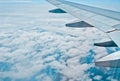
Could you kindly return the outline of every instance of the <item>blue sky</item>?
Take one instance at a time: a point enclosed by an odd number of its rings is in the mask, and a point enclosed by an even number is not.
[[[97,4],[95,5],[104,4],[113,4],[111,5],[115,4],[120,5],[120,0],[66,0],[69,1],[81,3],[90,4],[95,4],[93,5]],[[21,1],[30,1],[38,3],[42,3],[47,1],[45,0],[0,0],[0,2],[8,2]]]
[[[66,1],[70,1],[74,2],[88,5],[102,8],[110,9],[111,10],[120,11],[120,7],[119,6],[120,4],[120,0],[68,0]],[[34,2],[41,4],[42,3],[46,3],[46,0],[35,0]]]
[[[120,0],[68,0],[66,1],[70,1],[83,4],[97,7],[109,9],[117,11],[120,11],[120,6],[119,8],[120,2]],[[45,3],[44,4],[48,2],[45,0],[28,0],[26,1],[30,1],[41,5],[41,4]],[[14,3],[16,1],[23,1],[23,2],[27,0],[0,0],[0,4],[1,2],[4,3],[4,2],[11,3],[11,2]]]
[[[74,2],[87,5],[97,7],[111,10],[120,12],[120,6],[119,8],[120,3],[120,0],[66,0],[69,1]],[[32,3],[34,3],[38,5],[44,5],[48,5],[47,1],[45,0],[29,0],[27,1],[31,1],[32,2],[27,2],[27,4]],[[5,2],[5,5],[7,1],[7,5],[13,3],[11,4],[17,3],[13,1],[23,1],[22,3],[24,3],[24,1],[26,1],[26,0],[4,0],[0,0],[0,6],[2,4],[3,6]],[[26,2],[25,3],[26,4]],[[21,3],[20,3],[20,4],[21,4]],[[46,3],[47,3],[47,4],[46,4]]]
[[[42,3],[47,1],[43,0],[34,0],[34,2],[41,3],[42,1]]]

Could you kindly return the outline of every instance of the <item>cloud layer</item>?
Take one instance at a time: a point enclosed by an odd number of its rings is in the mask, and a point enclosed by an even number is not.
[[[103,68],[97,67],[94,65],[94,61],[106,55],[110,52],[116,51],[118,49],[116,48],[104,48],[94,47],[93,45],[94,41],[97,41],[102,39],[105,38],[109,39],[105,34],[101,32],[94,28],[79,29],[67,28],[64,25],[64,24],[72,21],[70,20],[74,18],[69,15],[65,14],[54,14],[48,13],[48,10],[54,8],[51,6],[49,8],[45,5],[40,5],[42,6],[36,5],[12,5],[14,6],[5,8],[5,10],[0,12],[0,18],[2,19],[0,27],[0,77],[0,81],[94,81],[92,80],[99,81],[116,81],[118,80],[114,80],[119,78],[118,76],[114,76],[112,72],[119,69]],[[45,8],[43,11],[43,7]],[[9,10],[10,12],[7,11]]]

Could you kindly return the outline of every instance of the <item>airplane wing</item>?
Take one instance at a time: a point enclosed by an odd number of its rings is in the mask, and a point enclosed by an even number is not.
[[[107,34],[114,42],[119,48],[120,46],[120,36],[119,38],[120,32],[120,12],[110,10],[99,8],[86,5],[74,3],[72,2],[61,0],[46,0],[49,2],[54,5],[70,14],[75,17],[80,19],[81,20],[82,20],[101,30],[106,33],[107,33]],[[108,60],[100,60],[96,62],[96,65],[100,66],[104,66],[103,63],[107,61],[108,62],[112,63],[111,60],[115,60],[111,58]],[[110,66],[109,64],[105,66],[108,67],[120,67],[120,61],[119,62],[118,66]],[[113,54],[120,55],[120,53],[118,52]],[[112,57],[111,55],[110,57]],[[118,61],[118,59],[116,60]],[[108,59],[108,56],[107,57]],[[119,59],[120,60],[120,57]]]

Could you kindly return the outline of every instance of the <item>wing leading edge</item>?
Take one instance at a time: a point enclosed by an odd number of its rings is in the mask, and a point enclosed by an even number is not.
[[[47,0],[47,1],[61,9],[62,9],[73,16],[80,19],[81,20],[85,21],[97,28],[101,30],[106,33],[107,33],[107,34],[115,43],[119,48],[120,46],[120,37],[119,39],[120,31],[120,12],[118,12],[110,10],[98,8],[85,5],[81,4],[79,4],[67,1],[61,0]],[[111,60],[114,60],[114,59],[110,58],[109,61],[107,59],[106,61],[104,60],[104,62],[109,62],[111,63]],[[96,61],[96,65],[103,66],[102,64],[103,60],[101,63],[100,60],[98,65]],[[118,55],[120,55],[120,52],[117,52]],[[105,67],[112,67],[108,64],[109,65]],[[116,61],[114,62],[118,62],[119,58],[118,60],[117,58],[117,61],[115,60]],[[109,56],[110,55],[106,56],[109,57]],[[114,63],[113,66],[114,68]],[[115,52],[114,54],[116,54]],[[112,54],[111,55],[112,57]]]

